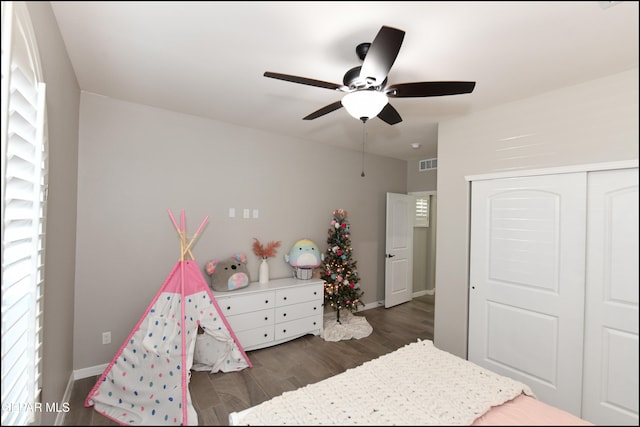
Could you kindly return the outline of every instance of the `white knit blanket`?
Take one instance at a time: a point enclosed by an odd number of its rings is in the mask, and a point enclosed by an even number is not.
[[[230,414],[230,423],[240,425],[463,425],[468,425],[491,408],[514,398],[523,393],[534,396],[530,388],[519,382],[492,372],[435,347],[432,341],[419,341],[322,381],[283,394],[240,413]]]

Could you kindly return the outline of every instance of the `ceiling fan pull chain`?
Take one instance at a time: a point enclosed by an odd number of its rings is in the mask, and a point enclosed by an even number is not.
[[[366,120],[366,119],[364,120],[362,120],[363,126],[363,136],[362,155],[362,168],[361,177],[365,177],[364,166],[365,146],[366,134],[365,128]]]

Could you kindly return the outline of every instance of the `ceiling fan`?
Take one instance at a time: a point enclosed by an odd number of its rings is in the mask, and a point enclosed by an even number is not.
[[[403,121],[397,110],[388,102],[389,98],[399,98],[428,97],[471,93],[475,86],[475,82],[460,81],[448,81],[403,83],[387,85],[387,76],[398,54],[406,32],[389,26],[382,26],[372,43],[361,43],[356,48],[357,55],[363,61],[361,66],[355,67],[346,72],[343,78],[343,85],[314,79],[266,71],[263,76],[286,81],[324,88],[346,93],[342,99],[321,108],[303,118],[305,120],[312,120],[343,107],[354,117],[365,122],[369,119],[376,116],[388,124],[393,125]]]

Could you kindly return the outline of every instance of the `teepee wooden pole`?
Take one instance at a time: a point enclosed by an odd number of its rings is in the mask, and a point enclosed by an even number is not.
[[[169,209],[168,208],[168,212],[176,230],[179,234],[180,230],[177,223],[176,222],[175,218],[171,210]]]
[[[168,211],[175,228],[178,233],[180,240],[181,248],[180,257],[180,261],[184,261],[187,251],[186,246],[186,233],[184,230],[184,211],[182,211],[181,216],[181,223],[179,227],[177,223],[173,214],[170,209]],[[193,258],[192,254],[189,255]]]
[[[198,228],[196,232],[191,239],[188,244],[186,248],[186,249],[189,253],[192,259],[195,259],[193,255],[190,250],[191,245],[193,244],[199,235],[200,232],[203,227],[208,220],[209,216],[207,215],[204,219],[201,224]]]
[[[195,259],[193,255],[190,251],[187,244],[187,237],[186,224],[184,208],[181,212],[180,220],[181,232],[181,249],[182,247],[181,259],[184,260],[187,253],[191,260]]]
[[[184,322],[186,322],[185,297],[185,266],[184,262],[181,262],[180,269],[181,275],[181,296],[180,300],[181,308],[181,312],[180,325],[183,325],[181,337],[181,347],[182,351],[181,358],[181,373],[183,389],[182,400],[183,422],[187,422],[187,394],[184,389],[187,383],[186,378],[186,335],[184,326]],[[186,230],[184,208],[181,212],[180,221],[181,253],[181,260],[184,261],[186,250]]]
[[[196,232],[192,240],[198,235],[203,227],[207,221],[209,217],[208,214],[204,219],[199,227]]]

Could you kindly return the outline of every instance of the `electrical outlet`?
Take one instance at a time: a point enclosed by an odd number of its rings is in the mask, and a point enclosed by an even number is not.
[[[109,331],[102,333],[102,344],[110,344],[111,342],[111,332]]]

